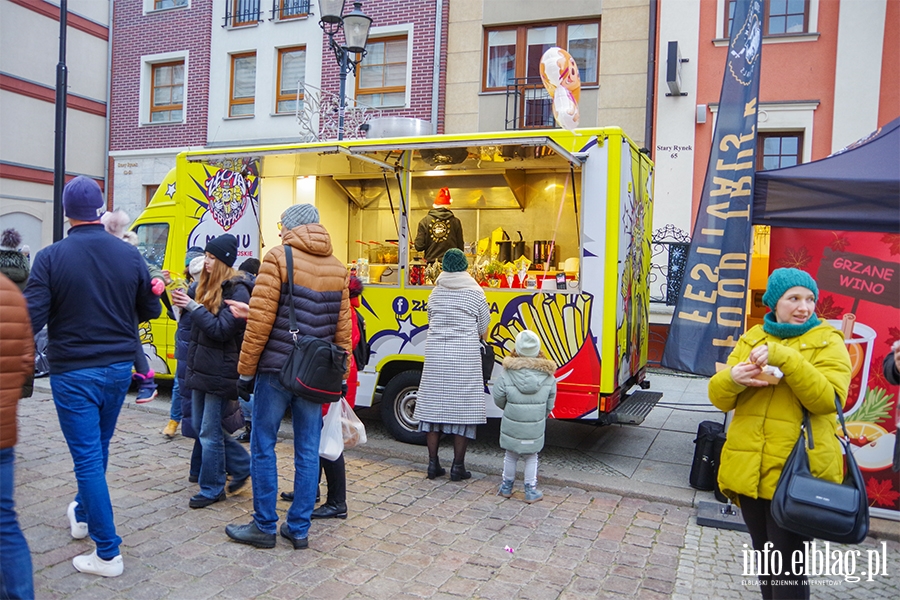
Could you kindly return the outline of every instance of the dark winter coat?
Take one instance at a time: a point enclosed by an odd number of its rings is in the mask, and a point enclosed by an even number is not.
[[[35,334],[48,324],[50,374],[57,374],[83,369],[134,361],[138,341],[137,332],[138,323],[157,318],[161,312],[161,303],[151,290],[149,273],[142,255],[136,248],[107,233],[102,225],[93,223],[71,227],[66,238],[38,252],[24,293]]]
[[[179,380],[179,398],[175,400],[181,402],[182,412],[182,435],[195,439],[199,436],[192,424],[192,391],[186,381],[187,359],[191,335],[192,312],[184,310],[179,318],[175,338],[175,357],[177,361],[175,377]],[[230,402],[225,405],[222,420],[223,426],[230,434],[244,425],[238,402]],[[191,297],[195,295],[196,281],[188,292]]]
[[[883,366],[884,375],[888,382],[893,385],[900,385],[900,373],[898,370],[894,360],[894,356],[893,352],[889,352],[884,361]]]
[[[448,209],[441,207],[430,210],[427,216],[419,222],[415,242],[416,250],[425,252],[425,258],[426,262],[440,261],[446,251],[452,248],[464,249],[463,230],[460,220]]]
[[[242,274],[223,283],[223,302],[216,316],[201,305],[191,311],[190,342],[188,349],[185,383],[191,390],[198,390],[230,400],[237,398],[237,385],[238,377],[237,368],[246,321],[234,317],[224,300],[234,300],[239,302],[248,303],[252,292],[250,281]]]
[[[0,273],[4,274],[14,283],[18,286],[20,290],[24,290],[29,274],[30,269],[28,259],[22,252],[15,250],[0,250]]]
[[[546,419],[554,407],[557,387],[554,375],[557,368],[555,363],[545,358],[509,356],[503,360],[503,370],[494,383],[492,390],[495,404],[503,410],[500,434],[500,448],[521,454],[529,454],[539,452],[544,447]]]

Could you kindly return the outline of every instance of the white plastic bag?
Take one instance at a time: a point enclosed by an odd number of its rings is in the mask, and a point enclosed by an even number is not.
[[[367,439],[365,428],[363,424],[357,416],[352,408],[345,398],[341,398],[340,404],[341,424],[343,440],[343,448],[349,449],[361,444],[366,443]],[[331,412],[331,407],[328,412]]]
[[[323,425],[321,433],[319,449],[319,456],[327,460],[333,461],[340,457],[344,449],[344,445],[341,424],[341,410],[332,404],[323,420]]]

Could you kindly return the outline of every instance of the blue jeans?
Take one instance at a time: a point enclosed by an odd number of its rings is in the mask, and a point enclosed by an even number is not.
[[[252,420],[252,406],[254,398],[253,394],[251,394],[250,399],[246,401],[239,397],[240,408],[241,406],[241,412],[245,422],[249,424]]]
[[[250,457],[246,450],[223,429],[221,421],[225,400],[221,397],[198,390],[192,390],[192,424],[199,425],[198,438],[202,448],[202,458],[199,475],[200,494],[211,499],[217,498],[224,490],[226,479],[226,460],[234,479],[244,479],[250,472]]]
[[[291,406],[294,440],[294,500],[287,514],[288,531],[294,536],[304,537],[308,535],[318,482],[319,470],[318,448],[322,425],[322,406],[293,395],[279,383],[277,374],[259,374],[257,378],[252,409],[251,451],[252,455],[251,467],[255,524],[264,533],[276,533],[278,481],[275,448],[279,426],[288,406]]]
[[[14,505],[14,447],[0,449],[0,598],[18,598],[27,599],[34,598],[32,568],[32,563],[29,548],[17,521]]]
[[[131,381],[132,362],[123,362],[107,366],[81,369],[50,376],[51,387],[61,429],[73,460],[78,489],[75,500],[78,504],[75,511],[77,520],[88,524],[90,535],[97,547],[97,556],[107,561],[118,555],[121,538],[117,536],[106,477],[110,440],[114,433],[118,416]]]
[[[179,380],[176,376],[174,379],[171,397],[170,419],[179,422],[183,419],[183,416],[180,393],[180,385]]]

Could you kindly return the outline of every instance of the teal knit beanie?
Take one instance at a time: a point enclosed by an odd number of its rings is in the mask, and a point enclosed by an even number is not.
[[[787,290],[795,286],[802,286],[812,291],[815,298],[817,301],[819,293],[817,285],[814,279],[806,272],[802,270],[794,268],[780,268],[773,271],[768,279],[766,291],[762,299],[763,303],[774,312],[777,303]]]
[[[446,272],[462,272],[468,270],[468,262],[463,252],[456,248],[451,248],[445,252],[442,261],[442,269]]]

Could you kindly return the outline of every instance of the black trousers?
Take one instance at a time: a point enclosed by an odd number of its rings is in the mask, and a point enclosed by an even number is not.
[[[327,494],[326,503],[334,506],[346,504],[346,484],[345,463],[343,453],[336,460],[330,461],[320,457],[320,463],[321,467],[324,472],[327,484]]]
[[[739,498],[742,515],[751,536],[753,549],[762,552],[766,543],[771,543],[767,568],[762,570],[758,564],[756,570],[768,572],[770,575],[759,575],[760,589],[764,600],[797,599],[808,600],[810,596],[809,583],[805,574],[795,574],[791,571],[793,553],[798,550],[802,553],[804,549],[804,542],[810,542],[811,538],[788,531],[777,525],[771,516],[771,500],[753,499],[743,495]],[[773,575],[773,554],[776,550],[780,556],[780,575]],[[779,561],[774,560],[776,568]]]

